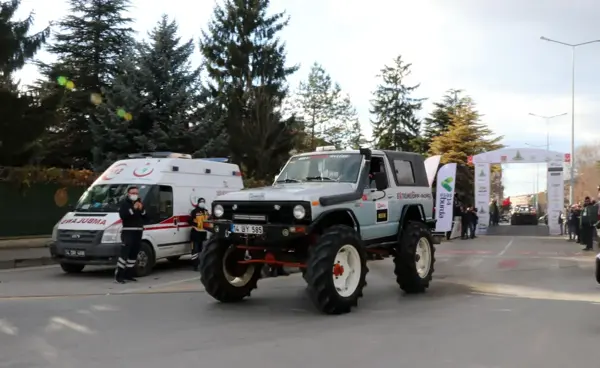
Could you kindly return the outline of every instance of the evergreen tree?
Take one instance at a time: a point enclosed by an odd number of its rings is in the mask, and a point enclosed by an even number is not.
[[[463,95],[463,90],[449,89],[443,97],[442,100],[434,103],[434,108],[429,117],[424,119],[423,148],[425,152],[429,150],[429,145],[433,139],[447,131],[452,121],[452,116],[456,111],[457,108],[469,103],[469,99]]]
[[[27,62],[31,60],[44,44],[49,34],[49,27],[36,34],[30,34],[30,29],[33,23],[32,13],[25,20],[15,20],[14,16],[22,2],[18,0],[0,2],[0,117],[0,165],[7,165],[18,166],[33,162],[38,149],[38,141],[43,134],[47,125],[51,123],[55,118],[54,112],[57,101],[49,99],[42,99],[34,93],[19,91],[18,82],[14,80],[13,74],[22,68]]]
[[[200,46],[209,79],[207,86],[215,103],[225,111],[224,124],[229,140],[232,161],[242,165],[248,175],[260,179],[273,177],[294,146],[294,138],[291,132],[298,127],[294,117],[284,119],[282,115],[282,104],[288,92],[286,78],[297,70],[296,66],[286,66],[285,45],[276,36],[289,22],[284,12],[268,16],[269,0],[225,0],[223,4],[218,5],[215,9],[207,30],[203,34]]]
[[[331,144],[341,144],[348,140],[350,121],[356,114],[348,96],[343,96],[341,88],[338,83],[334,83],[331,77],[321,65],[315,62],[311,67],[307,80],[300,83],[296,97],[296,101],[298,116],[304,120],[310,139],[310,149],[316,148],[316,137]]]
[[[121,73],[114,81],[113,86],[104,90],[106,104],[101,107],[103,124],[94,133],[96,137],[106,137],[97,141],[108,143],[98,151],[111,158],[104,164],[109,164],[114,155],[108,153],[123,154],[129,152],[152,150],[193,153],[197,148],[191,133],[191,126],[195,123],[196,111],[200,102],[198,94],[200,69],[191,68],[190,59],[194,51],[194,45],[192,39],[182,43],[178,33],[178,24],[164,15],[149,35],[150,42],[143,42],[137,45],[137,52],[133,52],[120,65]],[[118,133],[132,137],[124,142],[122,146],[115,145],[112,137],[118,126],[128,126],[127,131]]]
[[[40,65],[45,78],[40,87],[48,93],[65,93],[64,102],[60,111],[61,117],[61,125],[52,128],[53,152],[47,159],[47,163],[66,166],[85,167],[100,167],[105,159],[101,148],[112,143],[99,141],[105,137],[95,137],[91,132],[101,130],[103,123],[96,115],[96,105],[102,102],[101,93],[112,84],[114,77],[119,74],[119,62],[125,54],[131,51],[133,43],[132,35],[133,31],[129,26],[132,20],[123,14],[130,8],[130,0],[69,0],[70,12],[58,24],[59,31],[55,36],[54,42],[47,50],[56,56],[58,61],[51,65]]]
[[[441,163],[457,163],[457,176],[456,191],[461,197],[468,198],[473,198],[473,188],[474,170],[473,166],[467,165],[468,157],[481,153],[498,149],[504,147],[499,143],[503,137],[493,137],[493,132],[485,125],[480,122],[480,115],[476,109],[475,103],[469,98],[465,97],[464,103],[457,107],[455,112],[451,115],[452,119],[448,130],[432,140],[429,153],[432,155],[442,155]]]
[[[415,149],[415,142],[420,136],[421,123],[416,114],[422,107],[422,99],[411,98],[412,94],[420,85],[410,86],[405,85],[405,80],[410,74],[411,64],[406,64],[399,55],[395,58],[392,66],[385,66],[381,71],[381,82],[374,94],[372,105],[371,114],[375,115],[375,120],[372,121],[373,129],[373,138],[378,149],[386,149],[410,151]]]
[[[351,134],[347,145],[353,149],[358,149],[364,147],[368,144],[368,140],[364,137],[359,119],[357,118],[352,122],[350,130]]]

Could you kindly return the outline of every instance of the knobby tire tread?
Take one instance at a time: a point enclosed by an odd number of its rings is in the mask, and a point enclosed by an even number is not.
[[[241,287],[236,287],[232,285],[227,281],[223,272],[223,258],[229,245],[220,243],[218,239],[212,238],[206,244],[199,257],[200,279],[207,293],[217,300],[224,303],[231,303],[238,302],[251,295],[252,290],[257,288],[257,284],[261,274],[261,268],[256,268],[251,280],[245,285]]]
[[[359,236],[353,228],[343,225],[336,225],[327,229],[311,250],[306,272],[303,276],[307,283],[307,289],[309,296],[316,307],[321,311],[327,314],[342,314],[350,312],[352,307],[357,306],[359,298],[363,296],[362,290],[366,285],[366,275],[369,271],[366,262],[366,251]],[[361,270],[362,274],[356,290],[354,294],[348,297],[343,297],[338,294],[333,283],[332,271],[335,258],[338,250],[346,244],[351,244],[355,246],[361,258]]]
[[[414,222],[410,221],[405,227],[401,233],[396,256],[393,258],[394,266],[394,272],[396,276],[396,280],[401,289],[408,294],[412,294],[425,292],[430,285],[434,271],[435,261],[435,248],[431,234],[424,224],[420,222]],[[427,237],[431,246],[431,265],[428,276],[423,279],[418,275],[415,259],[418,241],[423,236]]]

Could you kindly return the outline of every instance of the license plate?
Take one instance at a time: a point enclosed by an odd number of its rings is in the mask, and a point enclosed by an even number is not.
[[[78,257],[85,257],[85,251],[83,250],[75,250],[69,249],[64,251],[67,256]]]
[[[231,232],[235,233],[248,234],[259,235],[263,234],[263,227],[258,225],[252,225],[236,224],[232,224]]]

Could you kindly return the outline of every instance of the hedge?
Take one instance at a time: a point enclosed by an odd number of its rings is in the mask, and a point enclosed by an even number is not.
[[[58,184],[68,186],[86,187],[92,184],[99,174],[89,170],[81,170],[37,167],[32,166],[15,168],[11,167],[0,167],[0,182],[8,182],[29,187],[34,184]],[[264,180],[257,180],[253,178],[244,178],[244,184],[245,188],[253,188],[271,185],[271,182]]]
[[[66,186],[73,186],[86,187],[93,183],[99,175],[89,170],[81,170],[37,167],[35,166],[28,166],[26,167],[0,167],[0,182],[8,182],[29,187],[34,184],[58,184]]]

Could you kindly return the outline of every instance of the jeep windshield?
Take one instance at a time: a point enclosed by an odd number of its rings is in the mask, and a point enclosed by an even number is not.
[[[128,188],[134,185],[132,184],[98,184],[87,189],[80,198],[75,209],[78,212],[117,212],[121,201],[125,196]],[[137,185],[140,194],[140,198],[143,202],[145,196],[150,191],[151,185]]]
[[[277,183],[323,182],[340,182],[353,183],[357,182],[363,157],[358,153],[345,153],[337,154],[318,154],[292,157],[288,163],[283,169],[276,180]]]

